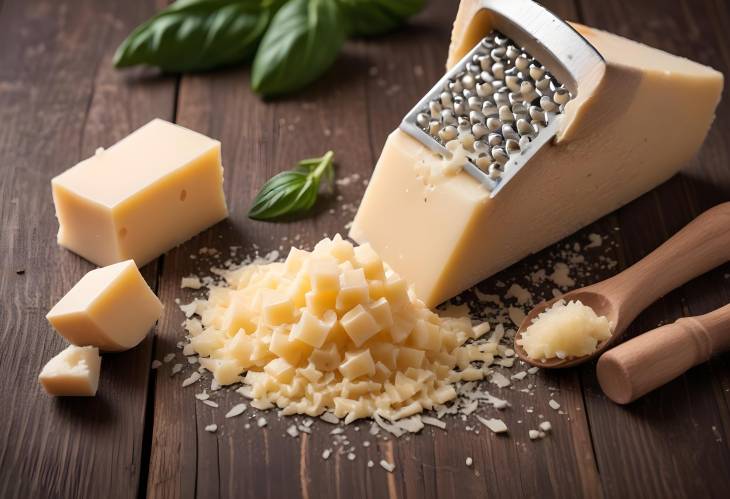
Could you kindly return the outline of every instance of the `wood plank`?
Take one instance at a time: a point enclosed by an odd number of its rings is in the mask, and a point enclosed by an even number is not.
[[[605,493],[609,496],[673,497],[720,496],[726,494],[730,481],[726,471],[730,465],[728,442],[730,370],[725,357],[696,368],[680,378],[627,407],[614,406],[600,393],[592,366],[583,370],[589,419]],[[726,99],[718,108],[716,121],[700,154],[680,175],[617,212],[621,228],[621,250],[627,263],[631,264],[653,249],[702,211],[719,202],[730,199],[730,176],[727,169],[730,122],[730,103]],[[657,1],[627,4],[619,1],[592,2],[582,1],[585,22],[710,65],[726,73],[730,70],[729,43],[730,11],[724,2]],[[660,300],[639,317],[628,334],[635,335],[684,315],[704,313],[729,301],[730,287],[726,266],[701,277]]]
[[[150,15],[160,4],[151,0],[138,0],[102,5],[96,1],[6,0],[0,4],[0,169],[0,240],[2,244],[0,255],[0,316],[4,322],[0,332],[0,393],[5,413],[0,420],[0,497],[135,497],[144,465],[143,434],[152,337],[131,352],[104,356],[99,395],[92,399],[54,399],[45,395],[35,379],[44,363],[64,347],[64,342],[45,321],[46,312],[92,265],[55,244],[57,226],[50,193],[50,178],[93,153],[98,146],[108,146],[154,116],[173,117],[175,79],[165,78],[151,79],[143,85],[129,84],[111,68],[111,57],[118,43],[137,22]],[[156,264],[144,268],[149,283],[156,284]]]
[[[182,376],[169,377],[170,365],[181,361],[181,355],[157,373],[153,441],[148,493],[154,497],[206,495],[270,497],[435,497],[460,495],[521,497],[541,494],[598,496],[600,492],[578,376],[538,376],[533,396],[511,389],[493,392],[514,402],[514,409],[499,413],[513,430],[511,438],[496,437],[484,428],[478,433],[464,429],[464,423],[453,420],[447,433],[432,428],[410,438],[382,440],[366,434],[370,424],[362,422],[347,430],[347,437],[357,456],[352,462],[336,451],[326,462],[321,456],[324,449],[335,449],[328,425],[316,421],[313,433],[293,439],[284,433],[291,420],[268,417],[266,428],[256,427],[256,410],[234,420],[225,420],[223,414],[242,398],[226,388],[212,395],[221,407],[212,410],[191,396],[210,384],[181,389]],[[247,90],[249,70],[242,68],[184,77],[180,91],[178,122],[222,140],[227,194],[232,217],[165,256],[160,292],[165,304],[177,298],[188,303],[196,294],[180,289],[180,278],[191,273],[205,273],[211,264],[189,259],[204,247],[215,247],[227,254],[229,245],[243,246],[242,253],[250,252],[256,244],[262,253],[287,249],[292,243],[308,247],[325,235],[344,231],[345,222],[350,221],[386,137],[406,112],[442,74],[456,2],[434,2],[404,30],[382,38],[349,43],[343,56],[320,82],[294,96],[264,104]],[[339,179],[359,174],[359,180],[338,188],[337,195],[325,199],[315,217],[288,224],[251,222],[245,215],[250,202],[263,181],[304,157],[322,154],[327,148],[335,149]],[[157,356],[177,351],[176,344],[183,339],[182,312],[168,306],[159,331]],[[536,427],[552,395],[561,400],[567,414],[553,420],[553,437],[537,443],[529,442],[526,429]],[[548,251],[481,285],[482,291],[498,290],[498,280],[513,279],[548,259]],[[571,1],[553,1],[548,4],[565,16],[575,16]],[[384,457],[398,464],[393,474],[386,473],[376,464]],[[514,470],[522,469],[521,480],[504,479]],[[203,431],[212,422],[220,427],[215,435]],[[469,455],[475,460],[472,469],[464,464]],[[587,231],[575,236],[585,245]],[[559,397],[547,389],[547,385],[559,388]],[[372,469],[365,465],[369,459],[376,463]],[[534,406],[534,414],[524,412]]]

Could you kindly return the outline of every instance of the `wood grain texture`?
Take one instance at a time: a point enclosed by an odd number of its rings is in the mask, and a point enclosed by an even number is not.
[[[693,369],[680,378],[626,407],[616,406],[607,401],[598,387],[593,366],[582,369],[592,437],[605,494],[611,497],[721,497],[730,485],[726,471],[730,465],[728,447],[728,354],[716,361]],[[701,212],[715,204],[730,199],[728,180],[728,132],[730,128],[730,103],[725,95],[717,111],[717,118],[701,152],[680,174],[658,188],[618,211],[623,259],[630,264],[640,259]],[[661,1],[629,2],[618,1],[590,2],[583,0],[582,5],[583,22],[710,65],[727,74],[730,67],[728,58],[730,11],[726,2]],[[672,292],[645,311],[629,329],[627,338],[686,315],[697,315],[727,303],[730,296],[730,281],[722,276],[728,273],[726,265]]]
[[[323,236],[346,231],[388,133],[441,75],[457,1],[435,0],[403,30],[383,37],[349,42],[333,68],[319,82],[290,97],[265,103],[249,91],[249,69],[242,67],[177,78],[156,76],[156,71],[113,71],[110,61],[114,48],[129,30],[167,2],[163,0],[129,0],[125,2],[0,0],[0,318],[4,320],[0,335],[0,399],[7,408],[0,420],[0,497],[300,497],[304,498],[415,497],[723,497],[730,486],[730,367],[726,353],[627,407],[614,406],[598,389],[593,364],[562,373],[541,372],[530,379],[532,393],[486,385],[490,392],[511,401],[511,409],[479,411],[480,415],[503,418],[511,430],[507,437],[465,429],[476,422],[450,419],[448,432],[428,427],[420,434],[396,440],[371,437],[368,423],[358,423],[336,447],[330,426],[316,420],[312,434],[286,435],[291,419],[267,414],[267,426],[259,428],[255,409],[229,420],[223,416],[242,397],[228,388],[210,395],[220,406],[213,409],[194,398],[211,380],[182,389],[182,380],[192,369],[176,347],[184,339],[183,315],[173,301],[188,302],[201,293],[180,289],[181,276],[207,273],[211,265],[226,259],[230,246],[239,246],[238,255],[288,250],[291,245],[309,247]],[[52,400],[42,393],[35,379],[43,363],[64,346],[45,321],[46,310],[92,266],[55,245],[56,223],[50,198],[49,178],[103,146],[107,146],[157,115],[222,140],[226,194],[232,216],[142,270],[167,307],[155,335],[131,352],[104,357],[99,397],[92,400]],[[567,247],[585,243],[591,231],[604,235],[605,255],[619,262],[616,267],[601,265],[582,277],[581,286],[608,277],[643,257],[706,208],[730,198],[730,100],[724,100],[702,153],[677,177],[575,235],[478,285],[480,292],[505,294],[503,283],[517,281]],[[730,13],[725,0],[601,0],[549,0],[544,4],[568,19],[582,21],[730,71]],[[318,203],[314,217],[287,224],[252,222],[245,213],[263,181],[302,158],[317,155],[335,149],[338,177],[352,180]],[[694,280],[651,306],[628,331],[628,337],[683,316],[705,313],[730,301],[730,265]],[[547,418],[554,425],[550,437],[532,443],[526,433]],[[175,359],[150,374],[149,362],[175,352]],[[393,473],[386,473],[377,463],[382,459],[397,463]],[[199,254],[201,247],[221,250],[222,259]],[[562,414],[547,407],[549,399],[560,401]],[[354,449],[357,458],[351,462],[339,449]],[[184,373],[170,376],[175,363],[184,363]],[[213,422],[219,426],[215,434],[204,430]],[[321,455],[327,448],[336,451],[325,461]],[[547,284],[538,293],[550,296]]]
[[[0,345],[0,397],[4,409],[0,422],[0,497],[136,497],[145,457],[142,450],[151,338],[130,352],[103,356],[99,396],[88,399],[56,399],[45,395],[36,380],[43,364],[66,345],[45,320],[45,313],[83,274],[95,267],[55,244],[57,224],[51,199],[50,178],[93,153],[98,146],[111,144],[154,116],[171,117],[174,104],[174,79],[152,79],[143,85],[127,84],[111,67],[112,51],[134,24],[152,13],[160,5],[148,0],[108,3],[103,7],[93,0],[72,2],[5,0],[0,7],[0,242]],[[156,280],[156,265],[145,267],[144,275],[152,285]]]

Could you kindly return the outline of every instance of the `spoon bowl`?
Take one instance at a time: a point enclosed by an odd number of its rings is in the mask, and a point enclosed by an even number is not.
[[[571,301],[579,301],[583,304],[590,307],[597,315],[607,317],[613,327],[611,337],[599,343],[595,352],[591,356],[598,355],[612,344],[615,338],[624,331],[618,331],[618,306],[606,295],[594,290],[594,285],[569,292],[560,297],[541,302],[530,311],[522,322],[515,336],[514,350],[520,359],[534,366],[544,368],[562,368],[574,366],[588,360],[589,356],[558,358],[557,357],[543,360],[530,358],[522,345],[518,345],[517,341],[538,316],[548,308],[560,300]]]
[[[534,366],[545,368],[563,368],[577,365],[592,359],[617,342],[638,314],[659,298],[690,280],[730,260],[730,201],[711,208],[696,218],[654,251],[626,270],[604,281],[567,293],[561,297],[540,303],[527,314],[514,338],[514,349],[519,358]],[[517,341],[538,315],[559,299],[580,301],[593,309],[598,316],[605,316],[613,325],[612,336],[597,345],[596,350],[589,355],[568,358],[532,359]]]

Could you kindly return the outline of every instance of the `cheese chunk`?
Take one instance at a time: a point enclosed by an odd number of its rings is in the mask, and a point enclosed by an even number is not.
[[[606,70],[599,81],[579,82],[577,97],[568,104],[557,142],[543,146],[495,197],[464,171],[429,179],[421,173],[436,169],[444,160],[400,129],[389,135],[349,234],[358,243],[369,243],[402,278],[414,285],[417,296],[431,307],[607,214],[670,178],[697,153],[713,120],[723,85],[723,76],[715,70],[620,37],[583,26],[575,27],[606,59]],[[448,65],[454,64],[491,30],[490,18],[477,0],[462,0],[454,30]]]
[[[220,142],[160,119],[155,119],[106,150],[102,150],[51,180],[53,197],[59,224],[58,243],[99,266],[132,259],[141,266],[228,216],[223,190],[223,171],[220,158]]]
[[[51,359],[43,368],[39,376],[39,382],[48,394],[56,396],[93,396],[97,393],[101,361],[98,348],[89,346],[81,347],[71,345]]]
[[[129,349],[139,344],[162,314],[163,306],[154,293],[147,284],[133,261],[129,260],[119,263],[90,271],[50,310],[46,317],[57,332],[74,345],[85,346],[91,345],[106,351],[120,351]]]

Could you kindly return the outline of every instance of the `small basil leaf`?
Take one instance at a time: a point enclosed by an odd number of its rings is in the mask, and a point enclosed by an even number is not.
[[[345,40],[345,25],[337,0],[289,0],[274,16],[269,27],[260,44],[253,62],[251,82],[253,90],[265,96],[271,96],[292,91],[302,87],[316,79],[334,62]]]
[[[264,184],[254,200],[248,214],[250,218],[257,220],[274,220],[286,216],[302,214],[310,210],[316,202],[318,195],[321,181],[323,177],[329,181],[334,175],[333,159],[334,153],[329,150],[324,156],[300,161],[293,170],[281,172],[270,179]]]
[[[402,24],[409,17],[417,13],[424,7],[426,0],[339,0],[348,21],[348,29],[350,34],[357,36],[369,36],[378,35],[393,30]]]
[[[174,3],[135,29],[119,47],[114,55],[114,65],[118,68],[144,64],[158,67],[166,71],[178,72],[204,70],[245,60],[252,56],[271,19],[274,10],[279,5],[275,2],[258,0],[181,0]]]

